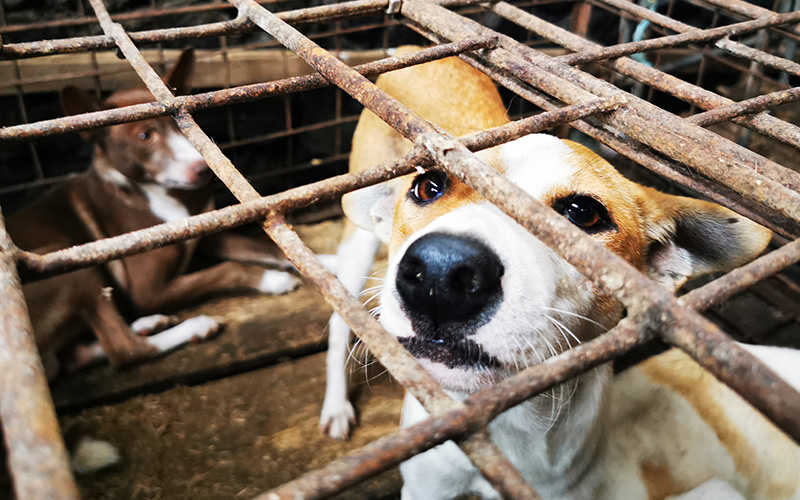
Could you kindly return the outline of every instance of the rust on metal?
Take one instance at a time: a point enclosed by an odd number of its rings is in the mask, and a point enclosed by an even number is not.
[[[245,102],[331,86],[330,82],[317,74],[305,76],[288,78],[267,83],[245,85],[222,90],[187,96],[177,96],[165,103],[157,102],[135,105],[9,127],[0,128],[0,140],[17,140],[32,139],[60,133],[83,130],[169,115],[182,108],[190,112],[215,107]],[[482,37],[433,47],[364,64],[353,68],[364,76],[370,76],[474,50],[493,47],[496,42],[495,37]]]
[[[263,499],[328,497],[435,445],[453,439],[504,499],[539,499],[535,491],[488,438],[486,425],[504,410],[658,336],[682,349],[753,404],[796,440],[800,440],[800,396],[695,310],[703,310],[800,261],[800,240],[794,241],[677,299],[476,158],[472,153],[550,127],[567,123],[645,167],[794,239],[800,234],[800,175],[700,127],[729,121],[800,149],[800,128],[764,112],[800,99],[800,88],[784,88],[737,103],[626,57],[634,53],[689,44],[709,44],[752,63],[800,76],[800,65],[726,38],[759,31],[796,35],[799,13],[779,14],[736,0],[706,0],[710,4],[756,19],[702,31],[624,0],[597,0],[575,9],[579,26],[587,26],[590,8],[610,7],[678,33],[650,40],[602,47],[501,1],[481,6],[575,53],[552,58],[444,8],[477,5],[481,0],[402,0],[398,21],[440,44],[433,47],[351,68],[288,25],[323,22],[383,13],[388,0],[359,0],[274,14],[252,0],[230,0],[240,12],[234,20],[185,27],[128,33],[117,21],[170,12],[177,14],[231,8],[221,3],[139,12],[112,17],[101,0],[90,0],[105,35],[0,45],[0,60],[104,49],[118,49],[156,98],[157,102],[0,129],[0,140],[22,140],[169,115],[241,204],[44,255],[15,250],[0,223],[0,294],[9,305],[0,317],[7,349],[0,349],[0,362],[22,368],[3,370],[0,409],[19,498],[45,498],[56,487],[62,498],[76,498],[39,361],[34,351],[14,264],[25,279],[38,279],[257,221],[307,280],[327,299],[390,373],[432,413],[431,419],[381,439],[345,457],[258,497]],[[435,164],[468,183],[627,307],[629,316],[606,333],[456,403],[404,348],[375,321],[300,239],[284,218],[284,213],[411,172],[416,164],[428,167]],[[318,88],[336,85],[416,144],[404,158],[357,174],[346,174],[263,198],[191,116],[191,112]],[[443,134],[369,82],[366,77],[455,54],[546,112],[457,139]],[[280,44],[300,55],[319,73],[188,96],[174,96],[144,59],[136,45],[252,32],[260,27],[278,41],[247,45],[247,49]],[[571,66],[595,62],[707,111],[682,119]],[[232,136],[229,148],[348,122],[337,103],[336,121],[294,127],[288,121],[286,130],[244,139]],[[82,18],[42,24],[51,27],[85,24],[94,18]],[[34,432],[21,427],[35,414]],[[21,26],[9,26],[0,32],[20,31]],[[35,185],[53,181],[40,177]]]
[[[605,63],[610,67],[620,73],[668,94],[704,109],[708,109],[733,104],[732,100],[635,61],[629,58],[625,57]],[[500,2],[491,6],[492,11],[564,47],[577,52],[598,49],[599,45],[572,34],[556,26],[549,24],[533,15],[520,10],[504,2]],[[800,148],[800,128],[768,115],[760,115],[752,117],[742,117],[733,121],[741,125],[772,138]],[[669,27],[681,33],[694,29],[679,22],[678,25]],[[633,3],[625,5],[636,7]],[[652,11],[642,9],[648,13]]]
[[[71,475],[69,462],[41,361],[35,343],[25,301],[14,263],[14,246],[6,230],[0,212],[0,294],[3,304],[0,310],[0,417],[14,489],[18,499],[46,498],[56,500],[77,500],[79,496],[76,485]]]

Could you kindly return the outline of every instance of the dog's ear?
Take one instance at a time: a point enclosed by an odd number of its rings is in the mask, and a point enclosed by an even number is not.
[[[648,203],[643,207],[645,212],[645,234],[649,241],[646,248],[645,263],[649,276],[671,290],[675,290],[689,279],[716,271],[728,271],[753,259],[764,250],[771,237],[771,231],[717,204],[689,198],[667,195],[646,187]]]
[[[374,233],[384,243],[388,243],[391,236],[394,209],[398,193],[405,183],[399,178],[354,191],[343,196],[342,205],[345,215],[358,226]]]
[[[98,111],[105,109],[100,100],[91,92],[70,85],[61,90],[61,101],[64,112],[68,116]],[[87,140],[97,140],[102,137],[106,130],[105,128],[101,128],[80,132],[81,137]]]
[[[194,49],[190,47],[186,47],[181,53],[177,61],[164,78],[164,82],[172,89],[174,89],[176,95],[180,95],[189,94],[192,89],[192,78],[195,66],[195,62]]]

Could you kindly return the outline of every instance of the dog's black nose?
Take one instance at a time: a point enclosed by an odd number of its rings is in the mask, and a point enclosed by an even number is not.
[[[424,322],[430,334],[441,338],[441,333],[458,331],[460,325],[473,323],[486,309],[497,303],[502,294],[501,280],[504,268],[498,256],[484,244],[473,238],[442,233],[430,233],[415,241],[408,249],[400,262],[395,284],[403,302],[403,307],[413,322]]]

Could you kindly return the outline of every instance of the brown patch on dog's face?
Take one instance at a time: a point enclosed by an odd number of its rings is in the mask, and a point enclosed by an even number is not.
[[[156,178],[164,169],[164,164],[174,157],[167,141],[171,135],[180,133],[173,119],[168,116],[136,122],[121,124],[109,127],[106,133],[98,139],[99,154],[103,157],[121,173],[133,182],[156,182]],[[135,89],[112,95],[104,104],[106,108],[122,107],[151,102],[155,99],[147,89]]]
[[[425,204],[420,204],[413,199],[412,187],[419,174],[406,176],[395,205],[394,218],[394,225],[391,240],[389,245],[390,255],[394,254],[407,238],[441,216],[458,208],[484,200],[475,190],[452,176],[448,176],[446,190],[442,196],[436,200]],[[497,169],[503,171],[499,167],[499,156],[496,147],[479,153],[478,157]]]

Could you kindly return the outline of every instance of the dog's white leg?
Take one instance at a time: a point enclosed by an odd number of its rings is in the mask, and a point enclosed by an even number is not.
[[[320,426],[323,432],[336,439],[348,439],[350,426],[355,423],[355,414],[352,405],[348,400],[345,368],[350,338],[350,329],[339,315],[334,313],[331,318],[329,329],[329,345],[327,354],[326,391],[320,419]],[[365,284],[380,243],[376,236],[371,232],[358,228],[351,236],[342,241],[337,251],[338,267],[337,276],[351,294],[358,295]]]
[[[298,287],[301,281],[288,272],[272,270],[268,270],[264,272],[261,280],[258,285],[258,289],[263,292],[273,294],[281,294],[286,293]]]
[[[402,463],[399,468],[403,479],[402,499],[427,500],[449,500],[468,494],[477,495],[484,499],[499,500],[499,496],[471,463],[465,454],[451,441],[447,441]],[[402,405],[401,426],[405,428],[426,420],[430,415],[415,398],[407,392]]]
[[[686,493],[677,496],[669,497],[669,500],[745,500],[745,497],[743,496],[726,482],[718,479],[712,479]]]
[[[131,323],[131,329],[140,336],[148,336],[163,330],[177,322],[177,318],[161,314],[156,314],[143,317],[137,319]]]
[[[202,315],[186,320],[181,323],[158,334],[147,337],[147,341],[161,352],[166,352],[186,343],[196,339],[204,339],[216,332],[219,328],[219,324],[213,319],[207,316]]]
[[[414,500],[408,488],[404,485],[401,490],[401,500]]]

